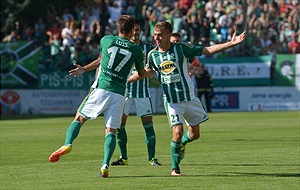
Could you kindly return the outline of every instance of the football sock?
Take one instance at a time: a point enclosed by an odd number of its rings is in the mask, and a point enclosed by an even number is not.
[[[103,159],[102,165],[106,164],[109,165],[109,163],[114,152],[116,144],[116,137],[114,133],[110,132],[108,134],[107,133],[105,137],[104,150],[104,161]]]
[[[79,121],[73,121],[69,126],[66,132],[66,137],[64,145],[69,145],[73,143],[73,142],[77,137],[80,131],[81,125]]]
[[[181,142],[176,142],[172,140],[171,139],[170,149],[171,149],[172,165],[172,169],[179,169],[179,164],[181,160]]]
[[[121,157],[126,160],[128,159],[127,154],[127,134],[125,128],[125,124],[122,124],[117,130],[116,134],[117,142],[119,148],[120,154]]]
[[[190,138],[190,134],[188,130],[187,130],[183,136],[182,139],[182,145],[186,145],[188,143],[193,141],[194,140]]]
[[[145,130],[145,141],[147,146],[148,154],[148,158],[149,162],[152,158],[155,158],[155,153],[156,139],[154,130],[153,126],[153,122],[149,122],[151,123],[144,124],[143,126]]]

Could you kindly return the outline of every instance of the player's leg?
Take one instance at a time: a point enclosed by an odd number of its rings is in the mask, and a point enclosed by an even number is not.
[[[120,157],[116,160],[112,162],[111,161],[111,165],[128,165],[127,147],[127,133],[125,128],[128,115],[127,117],[127,115],[123,113],[122,118],[120,129],[119,127],[116,132],[117,143],[120,153]]]
[[[105,95],[106,99],[101,100],[105,102],[104,108],[105,106],[105,108],[103,112],[105,121],[106,129],[106,133],[104,145],[104,157],[100,173],[102,177],[108,177],[108,169],[110,161],[115,149],[116,145],[116,133],[117,129],[121,124],[122,112],[124,107],[124,103],[125,101],[123,96],[119,94],[106,91],[103,91],[107,94]]]
[[[153,121],[152,116],[153,112],[151,100],[150,98],[136,98],[135,101],[137,116],[140,116],[145,132],[145,140],[147,147],[148,154],[148,158],[149,164],[153,166],[157,166],[161,165],[158,161],[155,156],[156,138],[156,137],[153,125]]]
[[[72,144],[74,140],[75,140],[79,133],[80,129],[83,124],[87,119],[83,118],[81,115],[77,114],[76,115],[74,121],[70,124],[66,132],[66,137],[64,145],[50,155],[49,160],[51,162],[56,162],[64,155],[72,151]]]
[[[111,165],[128,165],[127,145],[127,136],[126,127],[125,129],[127,118],[134,104],[134,99],[132,98],[126,98],[125,101],[122,118],[121,124],[119,128],[118,128],[116,132],[117,144],[119,148],[120,153],[120,157],[116,160],[111,163]]]
[[[179,124],[172,127],[172,130],[173,134],[170,146],[172,159],[172,171],[171,175],[174,176],[180,176],[183,174],[181,174],[179,165],[181,161],[181,145],[182,147],[181,141],[183,134],[184,129],[183,128],[183,124]]]
[[[48,160],[51,162],[56,162],[64,155],[72,151],[72,144],[79,134],[81,126],[82,126],[87,119],[80,115],[79,111],[77,111],[73,121],[69,126],[66,132],[65,142],[64,145],[51,154]],[[87,102],[89,97],[93,90],[92,88],[89,93],[82,102],[78,109],[79,110],[83,108],[85,107],[83,106],[89,106],[85,104]]]
[[[161,164],[155,156],[156,148],[156,137],[154,129],[153,124],[152,116],[148,116],[144,117],[141,117],[142,122],[145,132],[145,140],[147,148],[148,154],[148,160],[150,165],[155,166],[160,166]]]
[[[183,128],[183,122],[182,118],[183,110],[180,104],[169,103],[165,102],[164,105],[170,125],[172,129],[173,136],[170,145],[171,154],[172,166],[172,171],[171,175],[174,176],[180,176],[183,174],[181,174],[179,165],[181,161],[181,141],[183,134],[184,129]]]
[[[116,144],[116,129],[115,129],[108,127],[107,126],[106,131],[104,147],[104,158],[102,163],[101,172],[101,176],[105,178],[109,177],[108,176],[108,171],[109,163],[114,152]]]
[[[184,103],[185,105],[185,112],[183,116],[185,119],[188,129],[185,133],[182,138],[182,146],[181,151],[182,159],[184,158],[185,152],[185,148],[186,144],[192,142],[197,139],[200,138],[200,128],[199,124],[207,120],[208,119],[208,115],[207,114],[203,108],[201,103],[199,99],[198,98],[194,98],[194,99],[188,102]]]

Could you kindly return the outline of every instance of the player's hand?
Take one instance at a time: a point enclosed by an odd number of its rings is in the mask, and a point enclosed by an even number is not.
[[[245,38],[246,32],[245,31],[241,34],[238,36],[236,36],[236,31],[235,31],[232,37],[231,42],[232,45],[236,45],[242,42]]]
[[[147,73],[149,78],[153,78],[155,74],[155,72],[153,70],[148,67],[148,65],[147,65],[143,68],[145,69]]]
[[[188,66],[189,76],[191,77],[196,74],[202,74],[204,72],[200,65],[194,66],[193,64],[189,64]]]
[[[80,76],[85,72],[82,66],[75,63],[73,64],[76,68],[69,71],[69,75],[75,77]]]

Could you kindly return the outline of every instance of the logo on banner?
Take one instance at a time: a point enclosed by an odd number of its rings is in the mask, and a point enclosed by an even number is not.
[[[211,100],[212,108],[219,109],[238,109],[239,107],[239,92],[216,92],[215,95],[215,97]]]
[[[291,80],[293,79],[294,73],[292,67],[294,63],[291,61],[285,61],[280,64],[281,70],[281,74],[288,79]]]
[[[17,92],[13,91],[7,91],[1,95],[1,114],[17,114],[21,112],[21,104],[19,100],[20,100],[20,96]]]

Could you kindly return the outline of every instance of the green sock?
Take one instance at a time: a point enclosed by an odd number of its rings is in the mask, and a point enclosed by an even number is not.
[[[170,149],[171,149],[172,165],[172,169],[180,169],[179,166],[181,159],[181,142],[176,142],[172,140],[171,139]]]
[[[186,145],[188,143],[193,141],[194,140],[190,138],[190,134],[188,130],[187,130],[183,137],[182,138],[182,145]]]
[[[147,146],[148,154],[148,158],[149,162],[152,158],[155,158],[155,153],[156,139],[154,130],[153,126],[153,122],[149,123],[143,125],[145,130],[145,141]]]
[[[125,128],[125,124],[122,124],[117,130],[116,134],[117,142],[119,148],[120,154],[121,157],[126,160],[128,159],[127,154],[127,134]]]
[[[73,121],[69,126],[66,132],[66,137],[64,145],[72,144],[73,142],[77,137],[80,131],[81,125],[79,121]]]
[[[114,133],[110,132],[105,136],[104,151],[104,159],[102,163],[102,167],[105,164],[109,165],[110,161],[115,149],[116,143],[116,137]]]

